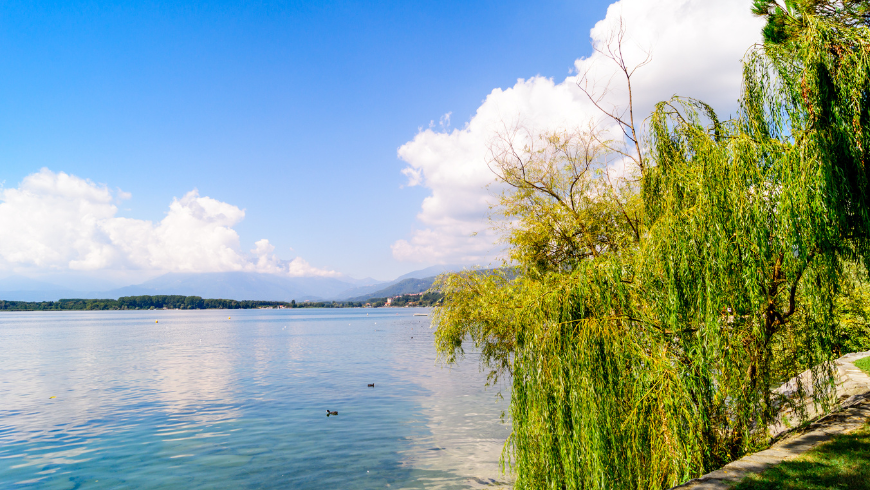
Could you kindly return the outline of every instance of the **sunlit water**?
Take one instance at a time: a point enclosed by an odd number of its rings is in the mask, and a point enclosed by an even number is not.
[[[510,426],[499,419],[508,404],[497,399],[495,388],[484,389],[485,379],[473,354],[457,367],[443,368],[436,362],[429,317],[412,316],[426,309],[246,310],[1,313],[0,318],[0,488],[88,489],[145,488],[221,489],[252,488],[330,489],[407,488],[480,488],[505,482],[497,461]],[[327,418],[326,409],[340,412]]]

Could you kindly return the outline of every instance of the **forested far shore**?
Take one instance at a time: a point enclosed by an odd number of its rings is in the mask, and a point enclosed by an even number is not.
[[[0,300],[0,310],[13,311],[91,310],[132,310],[169,309],[248,309],[279,306],[290,307],[290,303],[278,301],[267,301],[216,299],[205,299],[199,296],[161,295],[149,296],[135,296],[121,297],[117,299],[61,299],[57,301],[29,302]]]
[[[117,299],[61,299],[57,301],[48,301],[36,302],[0,300],[0,311],[70,311],[93,310],[140,310],[163,309],[245,309],[268,308],[326,308],[373,307],[385,306],[388,298],[372,298],[367,302],[352,301],[304,302],[265,301],[251,300],[207,299],[197,296],[169,295],[123,296]],[[391,299],[391,306],[432,306],[439,302],[442,294],[428,292],[421,294],[413,294],[401,295]]]

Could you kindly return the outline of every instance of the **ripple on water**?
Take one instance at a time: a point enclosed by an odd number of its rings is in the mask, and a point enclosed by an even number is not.
[[[498,457],[510,428],[498,419],[507,404],[482,388],[485,381],[473,354],[460,366],[444,370],[436,363],[428,317],[412,317],[413,310],[347,310],[250,310],[233,312],[232,323],[220,311],[72,312],[4,313],[0,322],[0,450],[0,488],[213,488],[490,488],[508,480],[498,472]],[[339,411],[339,416],[325,417],[326,409]]]

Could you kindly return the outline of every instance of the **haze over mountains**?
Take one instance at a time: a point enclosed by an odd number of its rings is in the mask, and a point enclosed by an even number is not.
[[[65,288],[51,283],[18,276],[0,279],[0,299],[18,301],[55,301],[62,298],[81,298],[86,299],[107,298],[116,299],[122,296],[172,294],[241,300],[301,301],[310,300],[362,300],[373,297],[384,297],[426,291],[437,275],[446,271],[458,271],[468,266],[442,265],[427,268],[405,274],[391,281],[357,280],[349,278],[303,277],[288,277],[265,273],[247,272],[179,273],[169,273],[139,284],[103,291],[84,291]]]

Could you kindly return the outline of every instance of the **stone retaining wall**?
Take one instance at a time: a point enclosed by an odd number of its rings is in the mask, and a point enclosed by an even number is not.
[[[758,473],[785,460],[793,458],[838,435],[850,432],[870,422],[870,376],[852,363],[857,360],[870,355],[869,351],[845,355],[834,362],[834,375],[836,379],[836,397],[840,410],[821,418],[807,427],[789,434],[790,425],[799,423],[801,416],[792,408],[785,408],[780,414],[778,422],[771,427],[771,436],[780,438],[769,449],[748,455],[717,470],[672,489],[711,490],[725,490],[752,473]],[[799,382],[808,390],[813,390],[812,371],[806,371],[775,390],[778,394],[793,398],[800,392],[797,388]],[[817,417],[821,410],[810,398],[812,391],[805,391],[803,398],[797,400],[803,403],[803,410],[809,419]]]

